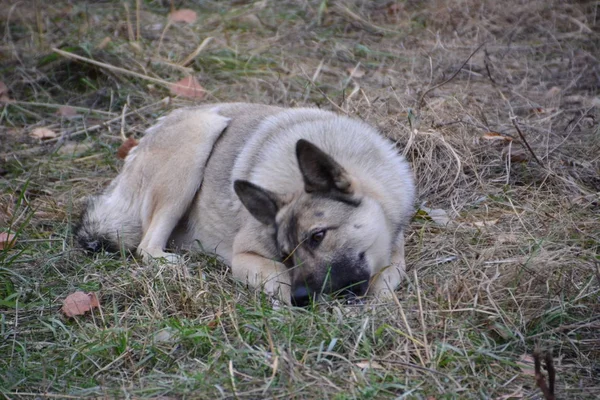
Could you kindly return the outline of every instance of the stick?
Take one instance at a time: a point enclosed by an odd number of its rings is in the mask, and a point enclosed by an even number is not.
[[[488,41],[484,41],[475,49],[463,63],[457,71],[449,78],[441,83],[434,86],[428,89],[421,95],[417,104],[417,110],[420,110],[424,99],[427,94],[436,89],[448,83],[455,78],[458,74],[468,62]]]
[[[62,56],[73,59],[86,62],[112,71],[117,72],[124,74],[133,76],[149,81],[159,84],[170,89],[171,83],[162,79],[152,77],[118,67],[112,65],[97,61],[72,53],[61,50],[53,47],[52,50]]]
[[[548,352],[544,353],[544,357],[546,364],[546,368],[548,372],[548,386],[546,382],[544,375],[542,374],[541,367],[542,351],[535,350],[533,355],[534,359],[534,364],[536,384],[541,390],[545,400],[557,400],[554,393],[555,373],[555,368],[554,370],[552,355]]]
[[[532,156],[538,164],[544,168],[545,168],[544,164],[540,161],[526,140],[524,135],[520,129],[516,121],[516,117],[514,115],[511,119],[511,120],[517,131],[521,139],[525,145]]]

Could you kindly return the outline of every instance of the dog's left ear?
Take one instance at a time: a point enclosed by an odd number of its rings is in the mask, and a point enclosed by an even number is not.
[[[304,180],[306,193],[316,192],[327,193],[335,193],[345,195],[352,195],[354,190],[352,186],[350,177],[341,165],[339,164],[330,156],[313,144],[301,138],[296,145],[296,154],[300,170]]]
[[[237,195],[245,207],[255,219],[266,225],[274,225],[276,216],[282,204],[282,202],[276,194],[272,192],[245,180],[236,180],[234,183],[234,189]]]

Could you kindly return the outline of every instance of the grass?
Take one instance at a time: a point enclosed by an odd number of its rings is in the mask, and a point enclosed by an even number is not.
[[[178,8],[192,8],[200,15],[197,24],[167,24],[168,1],[129,2],[129,25],[122,2],[19,2],[0,9],[0,78],[14,102],[0,103],[0,230],[17,234],[16,246],[0,251],[0,398],[191,398],[466,399],[544,399],[536,384],[532,355],[536,349],[552,353],[555,364],[557,398],[588,399],[600,397],[600,143],[598,75],[600,71],[598,3],[549,1],[511,2],[293,1],[271,2],[223,1],[175,2]],[[182,98],[160,101],[170,94],[162,82],[173,82],[193,73],[207,90],[205,101],[248,101],[293,106],[311,104],[364,118],[397,143],[413,166],[419,187],[419,202],[446,212],[452,221],[443,227],[422,211],[413,218],[407,237],[408,276],[392,302],[349,305],[334,302],[303,309],[273,306],[270,300],[231,279],[225,266],[209,256],[193,253],[185,267],[145,266],[126,254],[87,256],[73,243],[71,231],[87,195],[100,191],[117,173],[122,162],[114,156],[124,134],[139,137],[160,115],[191,102]],[[84,316],[68,319],[59,311],[64,297],[77,290],[98,292],[102,308]],[[28,135],[36,126],[52,129],[60,138],[41,142]],[[95,65],[56,54],[53,47],[102,63]],[[180,64],[209,36],[214,38],[188,65]],[[451,77],[484,40],[484,45],[448,83],[427,91]],[[76,108],[77,116],[66,117],[56,113],[64,104]],[[485,140],[488,131],[509,139]],[[355,68],[365,73],[349,76]]]

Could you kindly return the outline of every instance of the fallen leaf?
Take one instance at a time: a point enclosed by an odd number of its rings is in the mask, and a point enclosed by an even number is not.
[[[205,94],[205,91],[196,78],[192,76],[188,76],[177,82],[172,84],[170,88],[171,93],[179,96],[186,97],[192,99],[199,100],[203,98]]]
[[[121,144],[117,151],[117,158],[121,159],[125,159],[131,150],[133,148],[138,145],[139,141],[133,138],[134,137],[128,137],[126,141]]]
[[[188,9],[179,9],[181,10],[176,10],[170,13],[169,15],[169,19],[174,22],[194,23],[197,19],[197,14],[195,11]]]
[[[52,138],[56,138],[57,134],[53,131],[48,128],[42,127],[40,128],[36,128],[31,131],[30,134],[31,137],[37,138],[41,140],[51,139]]]
[[[5,232],[0,232],[0,250],[9,249],[13,247],[16,241],[14,236],[16,235]]]
[[[446,211],[442,209],[433,209],[425,206],[421,206],[418,212],[421,212],[421,216],[427,217],[437,224],[442,226],[446,226],[451,220]]]
[[[495,132],[485,132],[481,137],[482,139],[492,141],[501,141],[510,142],[514,139],[512,137],[508,136]]]
[[[57,113],[58,115],[69,118],[77,115],[77,110],[74,108],[70,106],[62,106],[58,108]]]
[[[94,308],[99,308],[100,306],[99,302],[95,293],[85,293],[81,291],[78,291],[71,294],[65,298],[62,309],[63,313],[68,317],[72,317],[78,315],[82,315],[86,312]]]
[[[95,292],[91,292],[88,294],[90,298],[90,304],[91,308],[99,308],[100,306],[100,305],[99,301]]]
[[[4,82],[0,81],[0,102],[9,102],[10,100],[9,96],[8,95],[8,88]]]
[[[362,369],[370,368],[373,369],[385,369],[385,367],[379,363],[378,363],[374,361],[369,361],[368,360],[364,361],[356,362],[355,365],[356,366]]]

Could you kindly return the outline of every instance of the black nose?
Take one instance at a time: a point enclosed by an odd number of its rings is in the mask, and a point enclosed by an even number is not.
[[[296,307],[305,307],[309,305],[311,301],[311,296],[309,290],[306,286],[300,286],[295,288],[292,294],[292,305]]]

